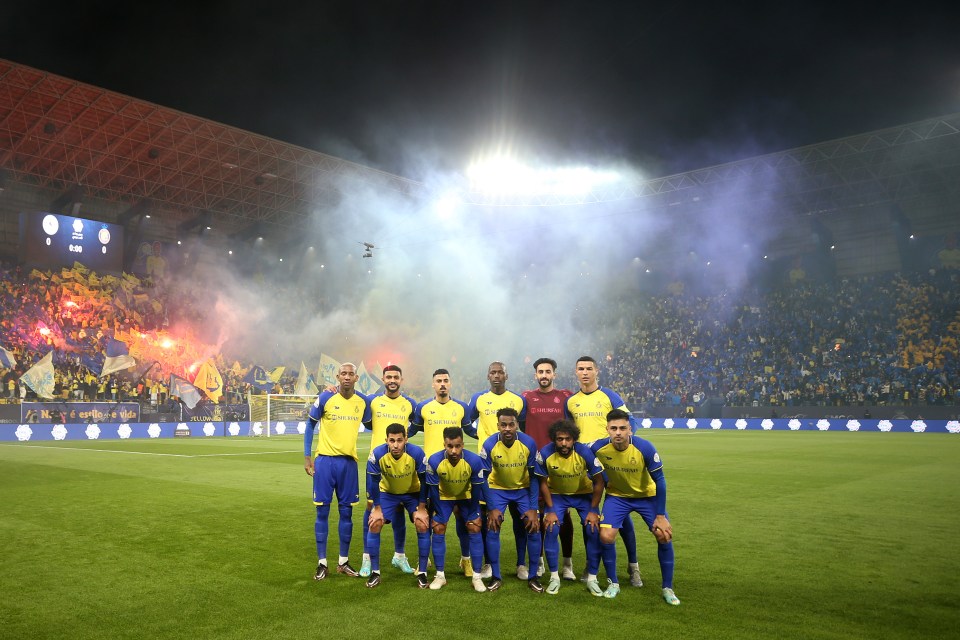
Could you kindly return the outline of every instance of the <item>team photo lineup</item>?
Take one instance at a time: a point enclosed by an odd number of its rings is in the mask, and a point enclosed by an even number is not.
[[[556,595],[566,581],[597,597],[616,598],[621,589],[617,569],[617,538],[621,540],[628,559],[628,584],[643,587],[637,555],[638,536],[630,514],[636,513],[656,541],[663,602],[675,606],[681,604],[673,589],[674,557],[673,532],[666,505],[666,484],[661,457],[652,443],[633,434],[639,426],[618,393],[599,384],[599,366],[591,356],[580,356],[573,369],[580,389],[575,392],[554,387],[558,363],[544,356],[532,364],[537,387],[519,395],[506,388],[508,376],[504,363],[493,361],[487,369],[488,390],[476,392],[467,403],[451,395],[452,380],[448,369],[436,369],[432,376],[433,398],[419,402],[402,393],[402,367],[389,363],[382,371],[383,391],[367,397],[356,390],[357,367],[350,362],[339,365],[336,385],[322,390],[311,407],[304,437],[305,472],[312,478],[317,558],[314,580],[324,581],[333,573],[366,579],[365,587],[376,588],[385,580],[381,567],[381,533],[385,524],[392,525],[395,552],[390,564],[420,589],[440,590],[446,586],[446,532],[452,516],[461,554],[455,570],[470,580],[474,592],[500,591],[509,557],[502,557],[500,533],[509,512],[516,546],[516,575],[534,593]],[[358,571],[350,562],[354,504],[366,503],[362,524],[363,557]],[[361,429],[371,431],[371,450],[365,465],[365,499],[360,495],[357,442]],[[573,544],[574,530],[571,510],[578,514],[586,557],[581,575],[574,571]],[[333,498],[337,504],[339,548],[335,566],[328,563],[327,550]],[[412,565],[405,554],[406,522],[413,522],[417,540],[417,561]],[[408,440],[422,431],[424,444],[420,447]],[[598,577],[601,562],[607,579],[602,585]],[[432,561],[434,577],[427,577]]]

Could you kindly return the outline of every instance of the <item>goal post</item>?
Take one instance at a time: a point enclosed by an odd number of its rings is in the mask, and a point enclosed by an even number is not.
[[[306,427],[310,408],[317,398],[316,394],[307,395],[285,394],[252,394],[247,397],[250,409],[250,426],[248,435],[270,437],[280,435],[302,435]]]

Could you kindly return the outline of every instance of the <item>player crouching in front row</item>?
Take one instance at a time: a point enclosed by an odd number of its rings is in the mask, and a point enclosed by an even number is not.
[[[367,464],[367,494],[373,505],[368,522],[369,528],[367,546],[370,550],[371,573],[366,583],[366,587],[376,587],[381,583],[380,562],[380,533],[384,525],[391,521],[383,514],[396,514],[401,506],[408,511],[416,529],[419,557],[418,575],[425,581],[430,542],[428,528],[429,516],[426,508],[425,453],[420,447],[407,442],[406,429],[402,424],[394,423],[386,427],[386,443],[378,446],[371,451]]]
[[[673,592],[674,552],[672,544],[673,530],[666,513],[666,483],[663,471],[663,464],[653,444],[646,440],[633,435],[628,413],[615,409],[607,413],[607,430],[609,437],[593,442],[591,449],[603,467],[606,478],[606,496],[603,504],[600,529],[601,552],[604,566],[611,582],[606,591],[601,590],[594,575],[588,577],[587,586],[594,595],[612,598],[620,592],[616,572],[616,549],[614,544],[619,529],[632,512],[638,513],[658,541],[658,556],[662,577],[662,597],[669,605],[679,605],[680,601]]]
[[[500,580],[493,580],[488,588],[481,580],[481,569],[483,554],[483,541],[481,535],[479,503],[481,499],[486,499],[486,467],[479,455],[463,448],[463,430],[459,427],[447,427],[442,432],[444,449],[429,456],[426,468],[426,482],[429,488],[430,504],[433,512],[432,521],[433,536],[432,545],[436,572],[434,580],[428,586],[422,560],[418,576],[419,587],[440,590],[446,583],[444,570],[445,564],[446,544],[445,535],[448,521],[456,506],[459,512],[455,517],[464,519],[468,533],[471,564],[473,569],[472,584],[477,593],[499,588]]]

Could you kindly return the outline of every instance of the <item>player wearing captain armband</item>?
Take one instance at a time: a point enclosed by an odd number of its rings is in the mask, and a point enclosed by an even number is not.
[[[367,398],[353,389],[358,379],[355,364],[342,363],[337,374],[339,391],[322,391],[310,410],[307,427],[304,434],[305,471],[313,478],[313,501],[316,508],[315,535],[318,559],[314,580],[325,580],[328,574],[326,554],[330,506],[336,493],[340,519],[338,528],[340,547],[337,572],[352,577],[357,577],[358,573],[349,563],[349,549],[353,529],[352,508],[359,500],[359,488],[357,458],[357,440],[361,425],[369,422],[370,418]],[[313,449],[314,432],[319,427],[317,449]]]
[[[418,574],[425,574],[430,550],[429,519],[426,507],[425,454],[421,448],[407,442],[405,424],[393,423],[386,427],[386,443],[375,447],[371,452],[367,462],[367,495],[373,506],[370,513],[366,546],[369,550],[371,570],[365,586],[373,588],[381,583],[380,560],[380,533],[384,524],[392,522],[396,529],[398,519],[402,521],[404,510],[408,512],[417,532],[419,559]]]
[[[447,427],[442,432],[444,449],[428,457],[426,479],[429,489],[432,517],[434,563],[437,570],[434,580],[428,584],[426,574],[418,571],[417,577],[420,588],[440,589],[446,584],[445,569],[446,542],[445,537],[447,524],[456,507],[457,513],[456,517],[464,519],[469,537],[469,549],[472,566],[472,584],[475,591],[482,592],[487,590],[480,576],[480,567],[483,555],[483,541],[481,537],[479,505],[481,499],[485,499],[486,487],[486,468],[482,459],[475,453],[464,449],[462,428],[457,427]]]
[[[384,366],[381,379],[384,386],[384,391],[369,397],[371,417],[371,449],[386,441],[386,432],[387,426],[397,422],[409,428],[417,402],[400,392],[403,380],[401,368],[395,364]],[[409,574],[413,573],[405,552],[406,529],[402,506],[395,514],[387,514],[387,519],[392,521],[395,553],[391,565]],[[364,553],[359,573],[361,577],[368,577],[371,572],[370,550],[367,545],[369,520],[373,503],[368,499],[362,521],[364,546]]]
[[[667,604],[677,605],[681,604],[673,590],[674,561],[673,532],[666,510],[666,482],[663,471],[663,464],[653,444],[646,440],[633,435],[628,413],[620,410],[613,410],[607,414],[607,438],[593,442],[591,449],[603,466],[606,477],[606,495],[602,509],[600,537],[603,563],[611,582],[605,591],[601,591],[595,575],[588,576],[587,586],[593,594],[613,598],[620,592],[616,572],[616,551],[614,543],[618,530],[633,512],[637,512],[658,542],[657,552],[662,578],[662,597]]]
[[[575,373],[580,387],[579,391],[566,400],[566,417],[572,418],[580,429],[582,442],[590,443],[607,437],[607,424],[606,417],[610,410],[618,409],[626,413],[635,432],[640,426],[632,415],[621,397],[613,390],[599,385],[599,367],[595,359],[589,356],[581,356],[576,362]],[[628,556],[630,583],[636,587],[642,587],[643,583],[638,563],[636,534],[633,522],[629,517],[624,522],[620,532]]]

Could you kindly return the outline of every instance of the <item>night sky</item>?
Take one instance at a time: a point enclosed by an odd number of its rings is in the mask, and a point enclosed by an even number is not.
[[[601,164],[612,160],[643,167],[646,175],[664,175],[960,111],[960,15],[946,3],[750,3],[538,2],[230,2],[151,5],[144,3],[5,3],[0,10],[0,57],[285,141],[422,180],[429,170],[461,170],[480,152],[503,148],[539,162]]]

